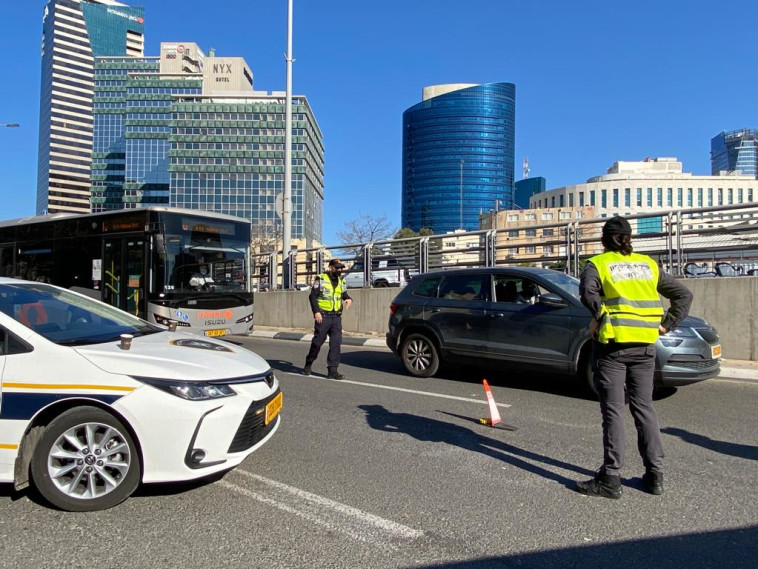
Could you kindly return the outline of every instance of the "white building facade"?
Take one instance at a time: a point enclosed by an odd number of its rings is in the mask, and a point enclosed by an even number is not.
[[[595,216],[600,218],[644,214],[675,209],[696,209],[758,202],[758,180],[750,176],[738,175],[702,176],[683,172],[682,163],[675,158],[647,158],[643,161],[617,161],[607,170],[607,174],[590,178],[586,183],[556,188],[531,196],[529,207],[535,209],[590,206],[594,208]],[[650,219],[651,226],[647,227],[645,220],[639,220],[637,232],[657,231],[655,219]]]

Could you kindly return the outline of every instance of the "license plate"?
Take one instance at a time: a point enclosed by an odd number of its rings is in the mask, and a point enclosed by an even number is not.
[[[215,330],[206,330],[205,332],[205,336],[216,337],[220,336],[224,336],[226,334],[226,330],[224,329],[219,329]]]
[[[711,347],[712,357],[714,359],[720,358],[722,354],[722,350],[721,345],[716,345]]]
[[[265,410],[265,425],[268,425],[278,414],[282,408],[283,394],[280,392],[275,398],[266,405]]]

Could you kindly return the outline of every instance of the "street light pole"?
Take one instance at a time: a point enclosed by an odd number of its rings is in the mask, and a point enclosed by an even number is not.
[[[462,215],[463,207],[463,166],[466,160],[460,159],[460,193],[459,216],[459,225],[460,229],[463,229],[463,213]]]
[[[287,21],[286,83],[285,124],[285,173],[283,197],[283,212],[282,219],[283,241],[282,249],[283,271],[283,285],[286,290],[293,284],[289,282],[290,278],[289,255],[291,247],[292,187],[292,171],[291,167],[292,157],[292,62],[292,34],[293,12],[293,0],[288,0]]]

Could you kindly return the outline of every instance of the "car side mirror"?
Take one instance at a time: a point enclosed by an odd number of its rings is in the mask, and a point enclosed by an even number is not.
[[[558,295],[554,293],[547,293],[538,296],[537,302],[542,305],[556,308],[567,307],[568,303],[564,299]]]

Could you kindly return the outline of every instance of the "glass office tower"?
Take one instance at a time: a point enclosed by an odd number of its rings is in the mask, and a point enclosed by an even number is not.
[[[424,88],[423,100],[403,112],[402,197],[402,225],[416,231],[429,227],[436,234],[460,229],[478,230],[480,213],[495,209],[511,209],[513,199],[515,119],[515,85],[510,83],[491,83],[479,85],[441,85]]]
[[[42,61],[36,214],[63,212],[89,213],[90,209],[90,181],[93,145],[93,78],[94,56],[125,56],[142,57],[144,49],[144,8],[128,6],[113,0],[48,0],[43,9]]]
[[[711,159],[712,175],[718,175],[721,171],[735,172],[739,171],[743,174],[758,178],[758,130],[752,129],[741,129],[728,132],[724,131],[711,139]]]
[[[277,197],[284,192],[285,95],[249,93],[242,96],[219,96],[187,97],[173,104],[170,160],[171,192],[170,204],[174,206],[218,212],[250,219],[255,235],[281,236],[281,220],[276,210]],[[323,176],[324,160],[323,138],[306,98],[302,96],[292,96],[292,238],[322,241]]]

